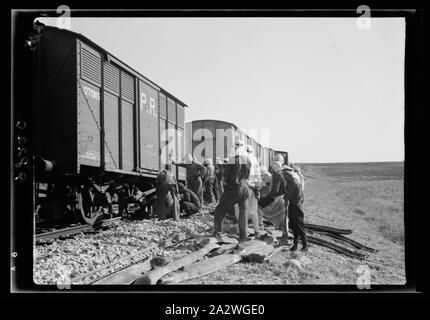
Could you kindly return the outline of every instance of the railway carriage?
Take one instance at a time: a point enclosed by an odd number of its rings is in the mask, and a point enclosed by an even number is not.
[[[256,157],[260,164],[265,166],[268,169],[276,153],[281,153],[287,161],[289,153],[281,151],[275,151],[267,146],[263,146],[253,138],[246,134],[245,131],[230,122],[209,119],[191,121],[186,123],[186,153],[192,154],[198,161],[203,162],[206,157],[214,159],[218,157],[224,158],[232,155],[234,151],[234,139],[241,139],[245,143],[253,146]]]
[[[39,44],[34,52],[33,69],[28,72],[34,75],[36,85],[34,89],[35,139],[37,202],[40,215],[46,218],[57,216],[63,210],[75,213],[88,223],[92,223],[103,213],[112,212],[113,204],[124,205],[136,190],[148,194],[153,191],[156,176],[166,161],[179,159],[184,149],[184,117],[186,104],[84,36],[70,31],[47,26],[42,29]],[[179,179],[185,179],[184,169],[174,167],[175,172]],[[52,203],[65,203],[54,211]],[[165,129],[174,129],[165,134]]]

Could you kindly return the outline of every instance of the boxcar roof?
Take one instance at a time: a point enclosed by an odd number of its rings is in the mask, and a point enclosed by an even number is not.
[[[198,120],[187,121],[190,122],[215,122],[224,123],[228,125],[230,125],[236,129],[239,129],[236,125],[230,122],[221,120],[209,119],[200,119]]]
[[[243,130],[236,125],[230,122],[222,120],[208,119],[200,119],[198,120],[188,121],[188,123],[191,122],[206,122],[204,121],[212,122],[216,122],[223,123],[229,125],[230,125],[236,129],[237,130],[239,130],[243,132]],[[245,136],[254,140],[258,145],[263,146],[261,143],[254,138],[250,136],[247,134],[245,134]]]
[[[103,48],[99,46],[99,45],[82,34],[65,29],[63,29],[51,26],[45,26],[44,29],[47,29],[60,32],[66,33],[71,35],[90,44],[94,47],[101,51],[108,56],[116,60],[124,66],[143,79],[150,84],[159,88],[160,92],[176,100],[181,104],[186,107],[188,107],[188,105],[160,86],[151,80],[144,76],[133,68]]]

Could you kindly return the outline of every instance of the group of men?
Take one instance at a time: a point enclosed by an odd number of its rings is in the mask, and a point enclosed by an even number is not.
[[[202,165],[190,156],[186,164],[177,164],[186,168],[186,186],[180,183],[178,187],[175,178],[171,172],[169,163],[157,178],[157,201],[156,210],[161,220],[170,217],[178,219],[182,211],[188,216],[198,212],[204,203],[218,203],[213,213],[214,217],[214,235],[219,236],[222,230],[225,217],[235,220],[238,224],[240,242],[248,241],[248,219],[252,222],[255,238],[260,238],[261,230],[264,230],[263,218],[283,231],[281,243],[285,245],[289,244],[289,229],[292,230],[294,240],[290,250],[297,250],[300,239],[302,243],[302,251],[308,251],[308,245],[304,225],[303,203],[304,199],[304,180],[299,167],[286,165],[282,156],[277,154],[273,160],[269,170],[259,164],[251,145],[246,145],[240,140],[236,140],[234,156],[229,159],[223,159],[217,158],[214,166],[211,159],[206,159]]]

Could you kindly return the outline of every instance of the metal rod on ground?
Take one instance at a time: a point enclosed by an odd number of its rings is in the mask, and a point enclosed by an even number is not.
[[[158,246],[154,244],[150,246],[138,251],[138,252],[131,254],[116,261],[110,263],[100,268],[87,273],[74,279],[72,279],[72,283],[75,283],[84,279],[91,275],[104,270],[112,266],[121,262],[121,261],[125,261],[130,259],[139,254],[144,253]]]
[[[358,249],[365,250],[372,253],[375,253],[377,250],[370,247],[368,247],[354,240],[348,238],[344,236],[338,234],[334,234],[329,232],[324,232],[318,231],[319,233],[324,234],[335,239],[345,242]]]
[[[81,225],[77,226],[71,227],[38,234],[35,235],[36,239],[36,241],[52,239],[56,239],[63,236],[69,236],[83,232],[93,231],[97,229],[93,227],[95,226],[87,225]],[[97,227],[101,228],[100,227],[108,226],[110,223],[121,219],[121,217],[117,217],[111,219],[103,220],[101,225]]]
[[[309,242],[315,244],[326,247],[338,252],[346,255],[350,257],[360,259],[364,259],[365,255],[362,254],[345,248],[331,242],[312,236],[308,235],[307,237]]]
[[[330,232],[338,234],[351,234],[353,231],[350,229],[343,229],[335,228],[327,226],[318,225],[312,224],[306,224],[305,222],[305,228],[308,229],[316,231],[323,231]]]

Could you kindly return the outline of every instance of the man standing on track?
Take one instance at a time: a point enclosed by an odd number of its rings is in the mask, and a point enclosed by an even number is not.
[[[256,239],[260,238],[259,226],[258,213],[258,199],[260,198],[261,180],[260,167],[257,159],[254,154],[254,150],[251,145],[247,145],[246,149],[249,160],[251,165],[249,177],[247,181],[248,186],[250,195],[248,199],[248,216],[252,222]]]
[[[243,242],[247,240],[247,218],[249,190],[247,183],[250,173],[251,165],[248,155],[242,151],[244,144],[241,140],[237,140],[235,144],[236,151],[234,156],[230,159],[225,167],[224,174],[225,187],[223,196],[221,198],[219,203],[214,212],[214,235],[217,236],[221,233],[224,219],[229,209],[231,209],[237,202],[239,207],[239,241]]]
[[[286,187],[286,182],[282,173],[282,169],[281,167],[284,161],[283,157],[278,154],[272,163],[270,169],[272,173],[271,180],[272,178],[271,189],[267,194],[259,200],[259,209],[265,218],[275,225],[280,226],[283,232],[280,242],[283,245],[288,245],[289,241],[288,228],[289,226],[287,204],[284,198]]]
[[[282,171],[284,177],[286,181],[285,201],[288,201],[288,207],[289,225],[293,232],[294,237],[294,241],[293,246],[289,249],[292,251],[296,251],[298,246],[299,241],[301,238],[302,244],[301,251],[308,251],[308,246],[306,232],[304,226],[303,199],[303,190],[299,180],[294,175],[294,169],[285,165]]]

